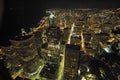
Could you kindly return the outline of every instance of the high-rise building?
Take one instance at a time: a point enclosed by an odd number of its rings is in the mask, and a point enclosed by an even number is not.
[[[77,75],[78,65],[79,53],[80,47],[75,45],[66,45],[65,57],[65,61],[64,74],[64,80],[74,80],[75,79]]]
[[[41,64],[41,60],[40,60],[37,48],[35,37],[31,35],[27,36],[24,36],[16,37],[13,39],[9,41],[11,41],[11,45],[8,47],[3,47],[4,53],[5,51],[6,59],[6,65],[10,72],[13,78],[16,78],[18,75],[18,73],[27,77],[31,77],[30,76],[37,73],[38,69],[39,68]]]

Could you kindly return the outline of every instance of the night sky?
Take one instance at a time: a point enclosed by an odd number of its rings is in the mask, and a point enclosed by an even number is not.
[[[120,4],[120,0],[4,0],[3,10],[4,14],[3,15],[2,24],[0,28],[0,44],[2,41],[2,43],[6,41],[12,36],[19,34],[20,30],[21,27],[22,29],[22,27],[26,29],[30,29],[28,28],[33,27],[37,25],[37,24],[40,20],[45,14],[45,10],[49,8],[115,8],[120,7],[119,2]]]

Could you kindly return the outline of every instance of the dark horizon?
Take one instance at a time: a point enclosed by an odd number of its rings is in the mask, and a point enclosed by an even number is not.
[[[4,41],[9,39],[12,36],[19,34],[20,30],[20,28],[23,28],[21,27],[28,29],[28,28],[36,26],[37,24],[40,20],[45,14],[45,10],[51,8],[70,8],[68,9],[75,8],[119,8],[120,4],[119,6],[120,1],[118,0],[98,0],[100,1],[94,0],[78,0],[80,1],[74,0],[75,1],[71,0],[70,1],[66,0],[65,1],[63,0],[51,0],[53,1],[47,0],[33,0],[35,1],[27,0],[5,0],[4,3],[4,12],[3,16],[2,27],[0,27],[0,42],[4,42]]]

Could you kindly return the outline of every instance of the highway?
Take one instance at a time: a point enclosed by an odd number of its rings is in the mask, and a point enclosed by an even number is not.
[[[63,76],[64,78],[64,71],[65,57],[65,48],[66,50],[65,45],[60,46],[62,47],[62,53],[64,54],[60,54],[61,58],[61,63],[60,61],[58,70],[57,79],[55,80],[64,80]],[[70,32],[68,37],[67,44],[71,44],[71,34],[72,36],[74,29],[75,25],[74,22],[71,26]],[[64,26],[66,27],[67,26],[66,22]]]
[[[61,45],[62,49],[62,54],[60,54],[61,58],[61,63],[60,61],[59,66],[56,80],[64,80],[63,76],[64,78],[64,71],[65,57],[65,45]],[[67,42],[67,44],[70,44],[71,40],[71,36],[73,32],[75,26],[74,23],[71,25],[71,28],[69,36]],[[68,25],[66,24],[66,22],[64,26]]]
[[[67,42],[67,44],[70,44],[71,40],[71,36],[73,32],[75,25],[74,23],[73,23],[71,28],[69,36]]]
[[[61,57],[61,63],[60,61],[58,71],[57,75],[57,79],[55,80],[65,80],[63,79],[64,73],[64,69],[65,57],[65,46],[61,46],[63,47],[62,50],[63,48],[62,52],[63,51],[62,53],[64,53],[60,55]]]
[[[85,42],[84,38],[83,31],[81,31],[81,50],[85,52],[83,53],[86,53],[85,46]]]
[[[48,26],[47,21],[48,21],[48,17],[45,17],[44,19],[37,28],[33,29],[33,32],[30,32],[25,35],[31,35],[36,32],[40,30],[40,29],[45,27]]]

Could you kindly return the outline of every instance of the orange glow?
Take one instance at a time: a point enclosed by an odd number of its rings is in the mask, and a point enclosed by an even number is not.
[[[0,55],[3,54],[3,51],[4,50],[0,49]]]
[[[28,76],[20,75],[19,76],[19,77],[24,78],[30,79],[29,78]]]
[[[46,25],[45,21],[46,22],[48,18],[47,16],[44,21],[44,22],[41,23],[37,28],[33,29],[33,32],[29,32],[28,35],[30,35],[36,32],[40,29],[46,27],[45,25]]]
[[[113,42],[113,43],[118,41],[114,38],[111,38],[106,41],[108,42]]]

